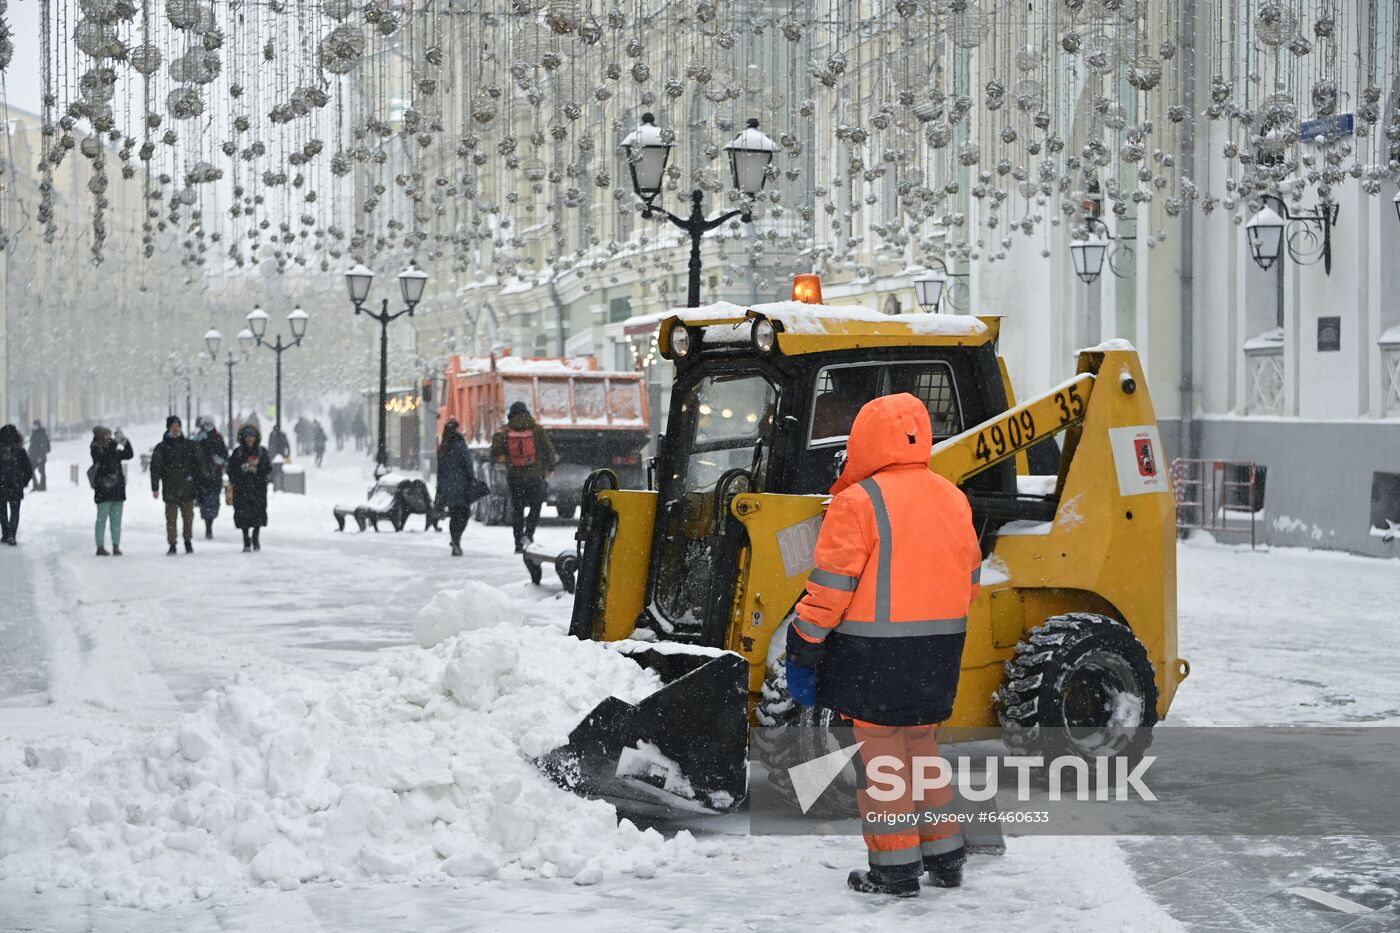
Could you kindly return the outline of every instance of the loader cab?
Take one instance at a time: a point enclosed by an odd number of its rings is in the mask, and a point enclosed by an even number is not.
[[[657,462],[658,504],[653,535],[647,607],[641,624],[654,628],[660,637],[720,647],[727,630],[741,554],[746,544],[742,527],[728,513],[728,502],[735,493],[752,492],[793,495],[826,495],[835,478],[853,421],[863,405],[874,398],[908,391],[928,406],[936,443],[1007,409],[1006,395],[992,341],[966,345],[918,344],[844,347],[824,352],[787,353],[750,332],[759,325],[745,318],[741,324],[676,325],[664,341],[677,367],[666,434]],[[1015,489],[1015,467],[1010,462],[969,480],[965,491]],[[988,549],[994,528],[981,522]],[[683,355],[673,352],[676,342],[685,347]]]

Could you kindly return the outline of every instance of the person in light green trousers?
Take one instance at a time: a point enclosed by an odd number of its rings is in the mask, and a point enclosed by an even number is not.
[[[126,478],[122,463],[133,458],[132,446],[119,429],[115,432],[100,425],[93,428],[93,440],[91,446],[92,465],[87,472],[93,490],[97,511],[95,530],[96,556],[109,556],[105,546],[105,532],[109,527],[112,543],[111,556],[121,556],[120,543],[122,518],[126,496]]]

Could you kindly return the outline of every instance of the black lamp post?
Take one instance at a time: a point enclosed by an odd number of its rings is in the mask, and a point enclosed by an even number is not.
[[[383,299],[380,313],[364,309],[375,273],[360,263],[345,273],[348,290],[356,314],[363,312],[381,324],[380,350],[380,384],[378,414],[378,439],[375,476],[380,477],[389,471],[386,441],[387,413],[387,327],[390,322],[405,314],[412,316],[415,308],[421,299],[429,276],[411,262],[409,267],[398,275],[402,298],[406,307],[396,312],[390,313],[388,298]]]
[[[293,339],[284,345],[282,335],[277,334],[274,343],[264,343],[269,317],[258,305],[245,317],[256,345],[266,348],[275,353],[276,359],[275,392],[275,415],[273,432],[269,438],[274,453],[286,443],[281,427],[282,403],[282,352],[300,345],[304,337],[310,316],[298,306],[287,317]]]
[[[231,435],[234,429],[233,380],[233,370],[240,360],[230,350],[224,363],[227,368],[227,422],[226,429]],[[221,333],[216,329],[210,329],[204,336],[205,343],[211,359],[216,361],[222,338]],[[238,338],[245,358],[255,341],[253,333],[247,328],[239,333]]]
[[[699,307],[702,264],[701,257],[702,236],[738,215],[744,223],[751,222],[751,200],[762,191],[767,179],[768,170],[778,147],[759,127],[758,119],[750,119],[745,130],[727,145],[734,187],[747,199],[741,208],[724,213],[712,219],[706,219],[702,210],[703,192],[696,188],[691,195],[692,209],[685,219],[653,204],[662,189],[665,169],[672,146],[656,126],[653,114],[644,113],[641,125],[621,141],[621,147],[626,155],[635,193],[643,202],[643,217],[649,219],[658,211],[691,238],[687,307]]]

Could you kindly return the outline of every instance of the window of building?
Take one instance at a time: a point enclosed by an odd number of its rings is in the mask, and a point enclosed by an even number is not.
[[[608,321],[611,323],[618,323],[626,320],[632,316],[631,304],[630,297],[618,297],[610,300],[608,311]]]

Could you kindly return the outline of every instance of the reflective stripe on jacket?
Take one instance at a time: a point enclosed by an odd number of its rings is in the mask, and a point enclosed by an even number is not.
[[[798,638],[810,645],[822,645],[818,676],[818,702],[854,718],[886,725],[908,725],[941,722],[950,715],[960,667],[969,605],[978,592],[981,553],[967,498],[955,485],[927,469],[932,446],[932,430],[926,406],[911,394],[879,397],[863,407],[851,430],[846,468],[836,485],[816,546],[814,566],[792,627]],[[813,650],[796,645],[802,655]]]

